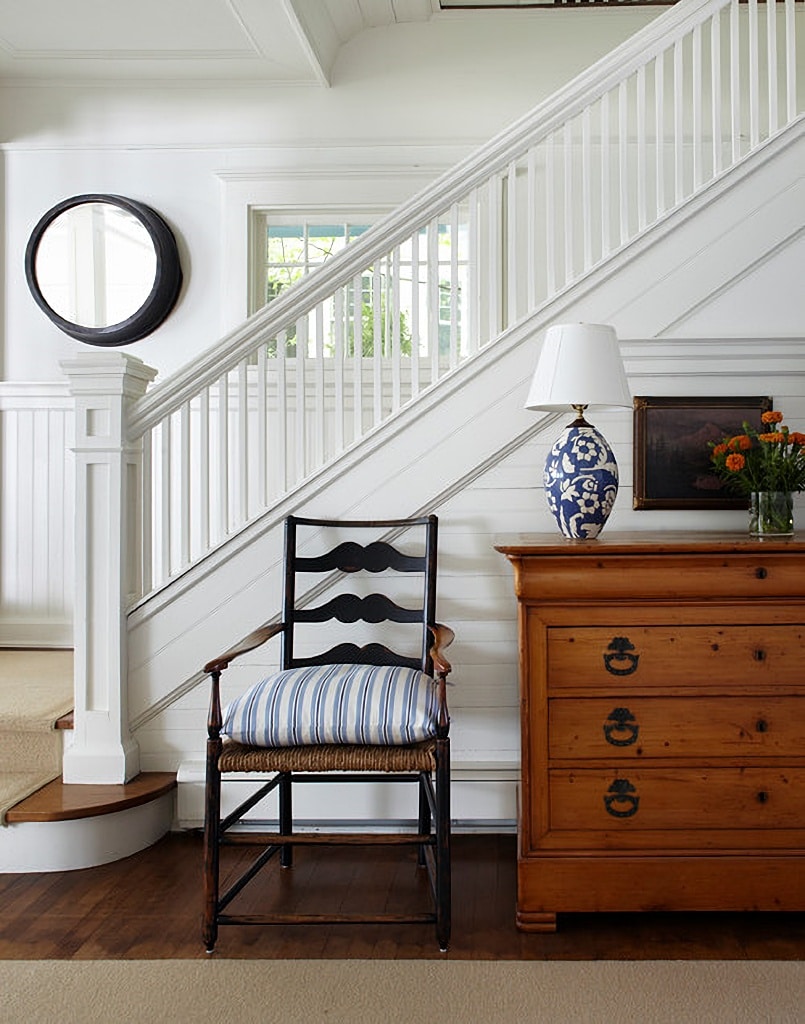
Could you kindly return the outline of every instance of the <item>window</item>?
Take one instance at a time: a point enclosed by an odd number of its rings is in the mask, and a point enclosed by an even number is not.
[[[251,313],[274,299],[286,288],[342,250],[353,240],[365,232],[371,223],[379,215],[376,211],[368,217],[365,213],[355,220],[337,218],[317,220],[286,214],[276,214],[271,211],[257,211],[254,220],[255,250]]]
[[[360,296],[355,296],[357,282],[350,283],[344,291],[344,353],[350,357],[355,351],[355,336],[360,335],[363,356],[373,356],[378,342],[380,355],[388,356],[396,343],[401,355],[410,355],[415,338],[419,339],[419,353],[425,356],[427,348],[429,302],[436,301],[440,353],[449,353],[453,344],[460,350],[466,312],[461,298],[467,294],[468,255],[466,219],[456,226],[438,224],[435,254],[429,242],[427,228],[419,232],[416,249],[409,239],[393,257],[386,255],[360,275]],[[363,234],[381,211],[349,217],[308,216],[262,210],[255,212],[251,312],[255,312]],[[323,353],[333,355],[335,332],[333,303],[329,303]],[[435,258],[433,269],[438,276],[438,291],[432,296],[428,288],[428,262]],[[296,345],[296,328],[291,328],[286,335],[287,355],[293,355]],[[311,339],[310,354],[314,354]]]

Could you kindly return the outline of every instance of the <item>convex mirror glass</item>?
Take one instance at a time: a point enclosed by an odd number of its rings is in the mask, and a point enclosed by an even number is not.
[[[33,229],[26,253],[26,277],[34,298],[52,322],[72,337],[94,345],[115,346],[136,341],[155,330],[173,309],[181,287],[182,275],[175,237],[163,219],[147,205],[113,195],[83,195],[63,201],[49,211]]]

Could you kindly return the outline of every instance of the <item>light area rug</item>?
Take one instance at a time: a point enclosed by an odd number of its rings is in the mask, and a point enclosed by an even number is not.
[[[74,708],[73,652],[68,650],[7,650],[0,650],[0,823],[4,823],[7,810],[61,774],[62,737],[55,729],[56,720]]]
[[[320,960],[268,961],[214,959],[142,961],[0,961],[0,1021],[18,1024],[170,1024],[224,1021],[228,1024],[416,1024],[420,1021],[471,1024],[506,1022],[546,1024],[801,1024],[805,1019],[805,964],[787,961],[573,961],[551,962]]]

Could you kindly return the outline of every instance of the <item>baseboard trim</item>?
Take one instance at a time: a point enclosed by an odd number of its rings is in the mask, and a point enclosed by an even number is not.
[[[390,787],[379,782],[351,787],[348,800],[341,796],[349,784],[340,787],[336,782],[327,786],[304,786],[295,798],[296,824],[302,830],[346,831],[356,827],[368,831],[399,830],[398,825],[409,823],[415,814],[410,802],[415,799],[414,787]],[[515,832],[519,765],[515,762],[459,762],[451,764],[453,828],[457,832]],[[195,830],[204,826],[204,761],[190,760],[182,764],[177,773],[177,829]],[[256,789],[267,776],[257,773],[242,773],[223,783],[222,806],[225,814],[233,809],[237,802],[248,795],[249,787]],[[276,824],[275,794],[271,794],[264,803],[250,813],[242,826],[248,830]],[[378,815],[378,807],[384,810],[383,816]]]

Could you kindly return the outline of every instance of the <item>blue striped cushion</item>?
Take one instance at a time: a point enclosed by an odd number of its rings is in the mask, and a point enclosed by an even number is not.
[[[419,670],[402,667],[339,664],[298,668],[282,671],[263,680],[227,706],[224,712],[223,734],[242,744],[264,747],[329,744],[398,745],[420,742],[435,735],[437,720],[437,688],[434,680]]]

